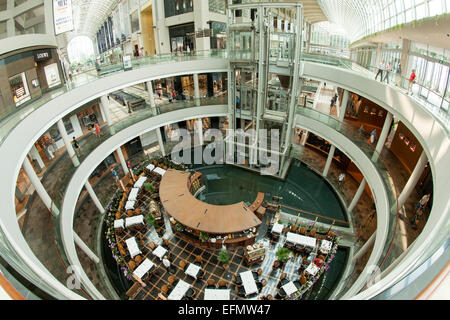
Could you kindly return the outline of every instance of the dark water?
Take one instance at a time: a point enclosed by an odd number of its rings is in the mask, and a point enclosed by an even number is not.
[[[309,169],[299,161],[295,160],[292,164],[285,181],[267,176],[262,176],[256,173],[231,165],[198,166],[194,169],[203,173],[203,182],[207,187],[206,191],[200,195],[199,199],[208,203],[218,205],[226,205],[243,201],[249,204],[253,203],[259,191],[268,194],[282,197],[281,204],[318,214],[328,217],[347,221],[346,216],[339,200],[335,193],[324,179]],[[283,211],[291,213],[288,209],[283,208]]]

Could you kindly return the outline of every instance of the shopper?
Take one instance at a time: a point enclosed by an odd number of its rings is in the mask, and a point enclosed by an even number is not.
[[[81,155],[81,148],[78,142],[75,137],[73,137],[72,144],[73,147],[76,155],[79,156]]]
[[[345,174],[343,173],[342,172],[339,176],[338,180],[340,187],[344,181],[345,177]]]
[[[430,200],[431,194],[425,194],[418,203],[416,207],[416,210],[414,218],[411,220],[411,224],[412,224],[414,229],[418,228],[417,227],[417,224],[419,220],[419,219],[423,214],[423,210],[426,206],[429,200]]]
[[[413,69],[411,74],[410,76],[408,90],[407,94],[409,94],[411,91],[411,95],[413,94],[412,91],[412,87],[415,82],[416,77],[415,70],[416,69]]]
[[[401,81],[402,71],[401,64],[398,64],[398,66],[396,72],[396,81],[395,85],[397,86],[401,86]]]
[[[385,68],[385,62],[383,59],[382,63],[379,64],[378,68],[378,72],[375,77],[375,79],[376,81],[378,77],[380,74],[380,81],[384,80],[383,79],[383,71]]]
[[[389,61],[387,65],[386,66],[384,82],[385,80],[388,84],[389,82],[389,77],[390,73],[392,70],[392,65],[390,61]]]
[[[176,100],[176,93],[174,89],[172,89],[172,100]]]
[[[98,123],[96,123],[94,124],[95,132],[96,135],[99,139],[101,136],[101,131],[99,126]]]
[[[370,140],[369,140],[372,145],[375,141],[377,136],[377,134],[376,129],[375,129],[371,132],[370,136]]]

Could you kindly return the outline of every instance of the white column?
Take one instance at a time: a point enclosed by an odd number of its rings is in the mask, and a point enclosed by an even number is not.
[[[389,131],[391,127],[393,117],[391,113],[388,112],[385,120],[384,125],[377,144],[374,154],[371,161],[376,162],[386,142],[386,141]]]
[[[97,196],[90,183],[88,182],[90,181],[86,181],[85,186],[85,187],[94,203],[97,207],[101,214],[105,214],[105,210]]]
[[[344,90],[344,92],[341,104],[339,116],[339,120],[341,123],[344,119],[349,98],[349,92],[346,90]]]
[[[70,140],[68,136],[62,119],[59,119],[57,123],[58,129],[61,135],[67,150],[68,154],[71,159],[74,166],[78,167],[80,163],[76,155]]]
[[[74,130],[74,135],[75,137],[79,137],[83,135],[83,134],[78,117],[76,114],[75,114],[70,117],[70,121]]]
[[[125,176],[126,175],[127,175],[129,171],[122,151],[120,147],[116,150],[116,151],[118,155],[120,162]]]
[[[99,99],[101,100],[100,107],[105,117],[105,119],[104,119],[107,123],[108,125],[112,125],[111,114],[109,107],[109,102],[107,97],[105,96],[103,96]]]
[[[166,156],[166,154],[163,141],[162,139],[161,128],[157,128],[155,129],[157,136],[158,141],[160,149],[160,150],[163,156]]]
[[[353,256],[352,261],[354,262],[367,252],[368,248],[373,244],[376,238],[376,232],[374,232],[371,237],[367,240],[358,252]]]
[[[29,153],[31,158],[37,160],[37,161],[41,170],[42,169],[46,166],[45,165],[35,145],[34,144],[30,151],[30,153]]]
[[[100,259],[95,254],[83,241],[75,232],[73,232],[74,236],[74,241],[79,247],[93,262],[98,263],[100,262]]]
[[[323,173],[323,177],[327,177],[335,152],[335,148],[336,149],[334,145],[332,145],[330,149],[330,151],[328,156],[327,161],[325,165]]]
[[[147,83],[147,89],[149,94],[150,104],[153,114],[155,115],[157,114],[156,110],[156,106],[153,89],[152,83],[153,82],[149,81]]]
[[[398,198],[398,204],[399,208],[401,208],[409,197],[414,189],[423,172],[428,161],[428,159],[425,152],[423,151],[410,177],[408,181],[400,194]]]
[[[367,183],[365,179],[363,179],[353,199],[348,208],[348,212],[351,213],[356,206],[365,189]]]
[[[198,119],[197,120],[197,134],[198,132],[199,141],[200,145],[203,145],[203,136],[202,119],[200,118]]]
[[[59,215],[59,210],[52,202],[52,200],[39,179],[32,166],[28,158],[26,157],[24,161],[23,166],[24,170],[34,187],[36,191],[46,207],[55,215]]]
[[[211,15],[209,11],[209,2],[204,0],[193,0],[194,16],[194,22],[195,30],[204,29],[208,29],[209,27],[207,22],[210,18]],[[204,37],[202,38],[196,38],[196,51],[206,51],[210,50],[210,37]]]
[[[200,97],[199,80],[198,74],[194,74],[193,76],[194,82],[194,97],[197,106],[200,106],[200,100],[199,102]]]

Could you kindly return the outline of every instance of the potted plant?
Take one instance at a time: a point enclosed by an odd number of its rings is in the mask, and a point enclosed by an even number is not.
[[[199,239],[203,242],[205,242],[209,240],[209,236],[208,234],[204,232],[200,232]]]
[[[218,259],[223,265],[222,265],[224,269],[227,269],[229,266],[230,260],[230,256],[226,248],[222,248],[219,254]]]
[[[145,184],[144,182],[144,187],[147,192],[153,193],[154,191],[154,187],[151,183],[147,182]]]
[[[146,217],[147,224],[149,225],[153,225],[155,228],[155,229],[159,227],[158,223],[157,222],[153,216],[152,214],[148,214]]]
[[[286,248],[281,247],[276,253],[277,259],[281,264],[282,268],[286,262],[290,259],[291,251]]]

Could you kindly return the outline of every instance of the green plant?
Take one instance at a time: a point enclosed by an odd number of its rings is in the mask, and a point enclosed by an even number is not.
[[[200,232],[199,239],[203,242],[204,242],[208,240],[209,240],[209,236],[208,234],[204,232]]]
[[[158,227],[158,223],[157,222],[153,216],[152,214],[148,214],[145,219],[146,219],[146,220],[149,225],[153,225],[156,229]]]
[[[145,184],[144,182],[144,187],[146,191],[153,193],[154,191],[154,187],[151,183],[147,182]]]
[[[291,251],[286,248],[280,248],[276,253],[276,254],[278,261],[285,263],[286,262],[289,260],[291,253]]]
[[[230,260],[230,256],[226,248],[222,248],[219,254],[218,259],[218,260],[224,264],[229,264]]]

